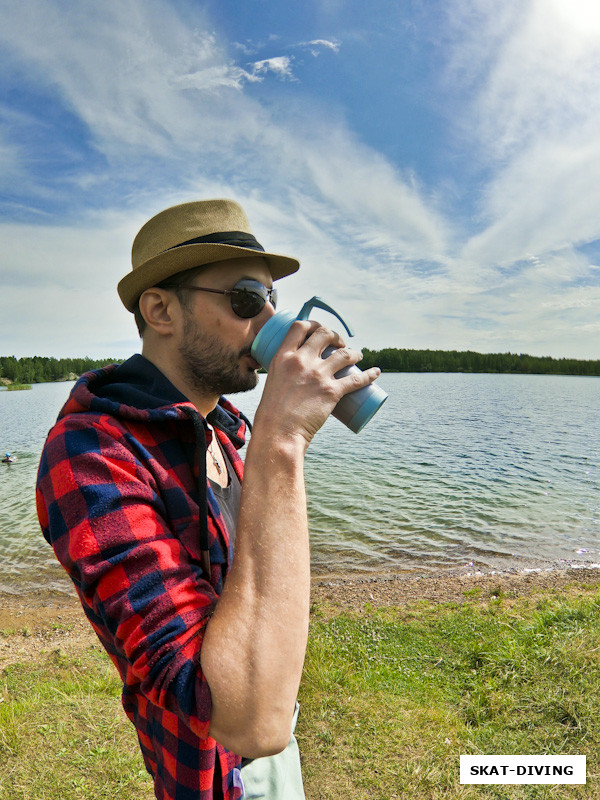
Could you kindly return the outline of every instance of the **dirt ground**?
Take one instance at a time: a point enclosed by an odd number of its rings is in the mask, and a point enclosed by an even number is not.
[[[61,650],[70,655],[74,655],[99,642],[85,618],[77,597],[64,594],[39,594],[24,596],[0,593],[0,671],[14,662],[32,661],[45,653]]]
[[[600,589],[600,569],[569,568],[556,570],[487,574],[450,574],[442,572],[427,574],[404,573],[360,578],[342,576],[313,580],[313,600],[345,610],[359,610],[367,604],[373,607],[392,606],[406,606],[424,600],[433,604],[472,601],[478,598],[482,601],[501,596],[507,599],[530,595],[540,591],[584,587]]]
[[[600,569],[566,569],[557,571],[483,575],[451,575],[443,573],[420,575],[412,573],[365,576],[347,575],[320,576],[313,579],[312,601],[333,611],[342,610],[360,611],[366,607],[399,606],[405,607],[424,600],[434,603],[486,601],[498,595],[507,600],[549,590],[576,592],[586,589],[600,589]],[[46,653],[61,650],[70,655],[74,655],[91,646],[100,646],[74,594],[60,593],[36,593],[28,596],[0,593],[0,670],[18,661],[32,660]]]

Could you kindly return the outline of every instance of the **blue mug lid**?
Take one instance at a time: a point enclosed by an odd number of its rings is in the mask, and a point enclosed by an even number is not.
[[[268,369],[271,361],[284,339],[289,329],[297,317],[292,311],[282,310],[269,319],[261,329],[255,339],[251,347],[251,355],[263,368]]]
[[[277,313],[267,321],[256,337],[251,348],[251,355],[263,368],[268,369],[270,363],[292,324],[296,320],[307,320],[312,308],[319,308],[332,314],[340,320],[350,336],[354,335],[351,328],[334,309],[317,296],[314,296],[303,305],[297,316],[289,310],[283,310]]]

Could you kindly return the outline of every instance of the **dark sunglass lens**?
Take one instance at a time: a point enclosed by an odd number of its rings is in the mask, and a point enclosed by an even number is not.
[[[276,290],[270,290],[258,281],[250,280],[242,280],[236,284],[231,295],[232,309],[239,316],[243,318],[249,318],[259,315],[263,308],[268,298],[275,308],[277,294]]]
[[[242,318],[250,318],[258,315],[262,310],[265,304],[265,298],[253,291],[242,288],[235,288],[231,298],[232,308],[235,313]]]

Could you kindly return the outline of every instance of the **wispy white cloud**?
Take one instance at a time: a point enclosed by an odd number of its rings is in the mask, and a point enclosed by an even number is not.
[[[316,39],[305,42],[297,43],[296,47],[308,48],[313,56],[318,57],[323,49],[332,51],[337,54],[339,51],[341,46],[341,42],[337,40],[319,39]]]
[[[529,252],[544,254],[571,244],[580,244],[600,239],[600,196],[597,190],[600,180],[600,144],[594,137],[583,134],[570,141],[545,141],[541,138],[524,151],[515,156],[497,175],[489,185],[484,208],[487,225],[481,232],[471,238],[464,248],[463,255],[468,260],[490,261],[504,265],[521,259]]]
[[[291,67],[291,59],[287,56],[279,56],[254,62],[252,66],[252,74],[254,79],[269,72],[273,72],[280,78],[284,79],[293,77]]]
[[[21,167],[23,157],[19,147],[14,141],[7,141],[0,137],[0,185],[5,189],[9,189],[20,176],[22,172]]]
[[[434,203],[409,179],[404,178],[382,157],[356,141],[343,125],[336,125],[329,119],[326,124],[327,132],[319,128],[310,148],[305,154],[305,163],[307,171],[329,210],[328,226],[340,232],[345,241],[353,243],[355,247],[377,252],[383,269],[394,263],[403,264],[415,260],[439,261],[444,258],[448,248],[449,227],[442,215],[436,212]]]
[[[167,205],[200,196],[234,196],[245,205],[258,238],[269,248],[300,255],[304,268],[282,286],[282,303],[292,305],[316,292],[339,304],[357,329],[359,345],[507,349],[523,344],[523,350],[583,355],[581,342],[598,328],[588,296],[597,300],[598,273],[574,246],[600,237],[598,101],[592,90],[599,73],[596,37],[573,30],[562,33],[558,15],[547,10],[559,0],[496,3],[491,0],[454,0],[449,6],[454,25],[447,81],[453,83],[452,106],[457,139],[485,169],[472,224],[453,214],[418,180],[360,140],[338,110],[295,93],[293,56],[282,54],[248,63],[253,43],[229,47],[198,8],[191,25],[169,0],[111,0],[100,9],[89,0],[73,5],[63,0],[23,0],[17,5],[0,0],[5,12],[0,37],[5,46],[4,65],[13,64],[84,128],[86,140],[103,159],[100,166],[72,158],[70,171],[60,177],[62,191],[81,198],[85,208],[71,225],[4,227],[3,240],[12,242],[3,265],[5,295],[27,342],[39,342],[28,350],[41,352],[50,329],[65,339],[53,352],[68,354],[80,325],[94,332],[76,344],[90,354],[114,352],[109,343],[136,343],[133,325],[121,308],[113,286],[127,270],[131,238],[144,219]],[[19,141],[17,121],[4,118],[0,162],[39,196],[57,189],[43,183]],[[276,108],[260,99],[273,76],[290,82],[289,99],[279,97]],[[305,50],[341,54],[341,41],[323,38],[299,43]],[[52,300],[35,319],[26,313],[26,294],[18,276],[28,276],[30,308]],[[135,189],[114,193],[116,182],[128,180]],[[2,336],[16,336],[15,326],[0,329]],[[84,210],[90,199],[101,212]]]
[[[224,89],[230,89],[241,90],[246,82],[253,82],[259,80],[256,69],[250,72],[231,64],[219,64],[210,66],[185,74],[177,75],[172,78],[172,83],[176,88],[196,90],[200,92],[209,92],[217,94]]]
[[[600,332],[597,303],[600,298],[600,287],[591,275],[589,260],[575,249],[569,247],[543,256],[530,254],[518,263],[508,265],[503,269],[464,270],[465,275],[458,271],[446,294],[446,307],[453,310],[456,318],[446,324],[463,347],[501,352],[518,350],[539,355],[555,354],[574,357],[594,357],[596,339],[590,337],[591,331]],[[462,261],[456,266],[465,266]]]
[[[289,79],[292,65],[288,57],[265,59],[245,68],[235,63],[215,34],[185,25],[166,2],[133,0],[104,4],[101,16],[92,2],[81,1],[75,14],[64,14],[61,0],[49,0],[41,6],[32,0],[24,0],[6,17],[3,34],[24,67],[44,83],[86,127],[93,144],[107,159],[101,175],[85,167],[69,177],[71,187],[96,193],[107,176],[145,169],[149,159],[166,177],[162,189],[140,190],[136,201],[126,197],[129,222],[139,221],[168,204],[196,196],[225,195],[237,197],[245,204],[255,227],[269,247],[298,254],[303,260],[302,280],[306,286],[336,287],[341,274],[359,281],[364,270],[379,271],[386,262],[400,276],[411,258],[437,258],[444,250],[446,227],[417,185],[402,176],[388,161],[356,139],[343,122],[309,107],[277,107],[277,116],[243,91],[245,85],[270,73]],[[62,317],[66,308],[73,310],[70,324],[76,325],[80,307],[99,304],[101,286],[114,285],[129,267],[125,257],[131,245],[120,226],[115,234],[119,203],[107,197],[105,217],[94,220],[96,236],[89,236],[90,217],[85,213],[76,228],[40,230],[5,230],[6,235],[19,243],[10,255],[14,274],[23,263],[40,299],[50,288],[60,299],[45,313]],[[124,342],[132,329],[126,314],[118,325],[119,302],[115,294],[110,304],[111,337]],[[24,300],[19,286],[6,287],[12,307],[20,314]],[[364,293],[349,286],[346,294],[365,303]],[[36,11],[33,31],[23,24]],[[40,248],[52,255],[52,264],[41,258]],[[23,317],[20,324],[36,327],[37,321]],[[133,237],[136,228],[129,224],[126,231]],[[56,321],[55,330],[65,329]]]
[[[582,330],[595,324],[588,306],[572,305],[564,319],[556,311],[565,298],[592,294],[600,281],[589,260],[572,248],[600,239],[600,149],[597,132],[600,127],[600,27],[595,3],[559,0],[496,3],[476,0],[468,8],[460,2],[452,3],[451,13],[455,26],[455,50],[449,62],[448,85],[468,87],[457,110],[456,123],[461,137],[473,144],[473,157],[485,168],[486,182],[481,188],[476,230],[467,237],[450,269],[463,316],[488,313],[490,343],[509,337],[514,341],[549,342],[560,351],[582,341]],[[596,26],[582,24],[586,14],[595,14]],[[476,291],[460,303],[460,293],[468,286]],[[590,284],[585,290],[573,284],[581,280]]]
[[[91,2],[82,2],[74,9],[57,0],[41,4],[33,0],[24,0],[6,13],[0,37],[36,77],[40,86],[47,86],[87,127],[97,148],[110,158],[150,154],[165,156],[179,148],[187,152],[194,141],[201,141],[205,147],[216,141],[226,148],[237,138],[242,127],[252,136],[251,118],[257,114],[256,105],[240,96],[239,87],[253,77],[231,61],[208,26],[191,29],[161,0],[112,2],[104,3],[101,10]],[[241,127],[232,124],[234,109]]]
[[[140,216],[132,215],[126,219],[109,211],[89,216],[87,224],[75,226],[57,226],[5,223],[0,226],[0,233],[3,243],[3,266],[0,276],[0,291],[5,312],[0,319],[0,351],[18,356],[35,354],[61,356],[73,355],[122,356],[138,349],[135,334],[115,292],[116,283],[128,269],[128,256],[133,235],[143,221]]]
[[[560,0],[532,0],[523,5],[527,12],[519,14],[520,25],[503,40],[482,91],[477,100],[476,112],[480,121],[479,132],[481,138],[500,159],[515,151],[520,151],[542,136],[560,138],[566,130],[570,131],[600,114],[600,100],[597,89],[600,76],[600,31],[583,33],[577,26],[569,25],[565,4]],[[570,18],[576,20],[578,3],[570,3]]]
[[[246,42],[238,42],[236,41],[232,43],[232,47],[241,51],[245,55],[249,56],[254,55],[258,52],[259,46],[249,40],[244,41]]]
[[[263,59],[246,71],[233,62],[215,34],[191,29],[162,0],[129,0],[104,4],[101,15],[92,2],[80,2],[77,13],[62,16],[63,2],[49,0],[41,6],[33,0],[23,0],[7,17],[1,35],[29,68],[33,68],[87,127],[97,148],[122,166],[124,161],[132,168],[150,154],[175,167],[181,161],[180,173],[189,177],[222,158],[222,171],[235,177],[236,162],[252,150],[252,160],[245,163],[246,176],[262,175],[262,184],[271,189],[277,184],[280,197],[288,192],[289,180],[297,180],[308,191],[322,191],[327,201],[347,214],[350,207],[364,220],[382,217],[381,228],[386,228],[385,216],[392,205],[404,238],[419,236],[409,232],[438,228],[436,214],[429,223],[430,212],[417,187],[404,180],[388,162],[356,140],[344,125],[309,111],[301,125],[292,103],[285,114],[278,107],[276,116],[241,90],[246,81],[262,77],[269,71],[283,77],[290,76],[290,60],[286,57]],[[335,175],[347,176],[343,191],[335,191]],[[374,184],[384,184],[388,203],[382,203]],[[24,24],[26,19],[36,16],[33,31]],[[52,35],[44,38],[42,31],[50,31]]]

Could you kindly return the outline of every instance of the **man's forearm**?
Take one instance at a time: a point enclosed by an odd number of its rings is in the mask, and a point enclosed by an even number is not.
[[[206,631],[202,649],[202,666],[212,693],[211,735],[228,748],[245,756],[258,757],[282,750],[289,739],[291,718],[301,676],[308,630],[310,584],[310,560],[303,466],[306,443],[302,437],[272,438],[264,427],[256,426],[248,449],[233,565],[223,593]]]
[[[270,364],[269,373],[255,417],[254,430],[248,451],[233,566],[205,635],[202,650],[202,666],[212,694],[211,734],[222,744],[240,755],[257,757],[284,749],[290,734],[290,722],[301,675],[307,636],[310,593],[310,562],[303,466],[306,449],[341,397],[374,381],[379,372],[376,368],[338,378],[334,377],[343,367],[358,362],[361,353],[346,349],[339,335],[312,322],[295,321]],[[321,356],[330,344],[335,349],[325,359]]]

